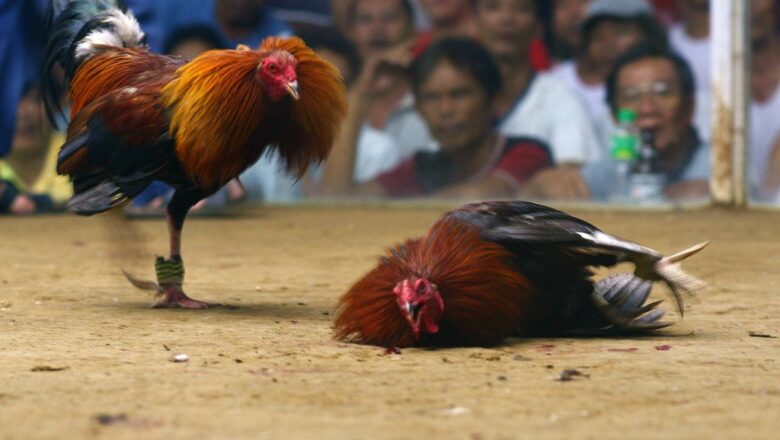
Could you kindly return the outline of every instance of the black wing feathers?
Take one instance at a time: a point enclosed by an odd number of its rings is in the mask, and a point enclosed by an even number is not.
[[[620,261],[643,259],[657,260],[661,258],[660,254],[650,249],[605,233],[590,223],[555,209],[530,202],[512,201],[498,201],[466,205],[452,212],[448,215],[474,225],[480,229],[485,239],[499,243],[510,248],[518,246],[555,246],[564,247],[574,252],[591,255],[594,259],[588,264],[603,265],[613,265]]]

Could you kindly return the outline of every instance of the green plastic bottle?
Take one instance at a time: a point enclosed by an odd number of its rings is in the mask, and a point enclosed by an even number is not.
[[[612,158],[621,161],[635,161],[638,156],[638,151],[639,137],[637,132],[634,127],[636,119],[636,113],[630,109],[620,109],[618,113],[618,124],[611,138],[611,144],[610,149]]]
[[[628,202],[630,199],[630,179],[632,167],[638,156],[639,136],[634,124],[636,119],[636,113],[630,109],[620,109],[618,112],[618,124],[611,138],[610,153],[612,159],[614,163],[612,192],[610,199],[616,202]]]

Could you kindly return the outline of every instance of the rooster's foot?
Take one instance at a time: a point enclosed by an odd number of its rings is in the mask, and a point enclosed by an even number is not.
[[[187,296],[182,290],[180,285],[168,285],[163,288],[162,297],[161,301],[154,305],[153,308],[173,308],[196,309],[203,309],[217,307],[221,306],[217,303],[211,303],[195,300]]]
[[[652,287],[652,283],[641,279],[631,274],[621,274],[608,277],[596,283],[592,296],[593,302],[602,314],[613,326],[622,331],[631,333],[659,329],[672,325],[672,323],[659,320],[664,316],[664,311],[656,308],[661,301],[657,301],[645,304]]]

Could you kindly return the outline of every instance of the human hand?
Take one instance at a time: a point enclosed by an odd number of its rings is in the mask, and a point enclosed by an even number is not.
[[[27,195],[23,194],[18,194],[10,206],[9,212],[14,215],[27,215],[32,214],[36,212],[36,205],[33,199]]]
[[[412,62],[412,51],[414,43],[414,39],[409,39],[386,49],[378,51],[370,56],[364,61],[363,66],[353,88],[360,95],[367,96],[376,88],[380,78],[389,72],[407,69]]]
[[[665,188],[664,193],[667,199],[674,200],[695,199],[708,197],[710,193],[709,181],[702,179],[692,180],[677,182],[669,185]]]
[[[247,192],[245,188],[241,182],[237,179],[233,179],[226,184],[228,202],[236,202],[242,199],[247,196]]]

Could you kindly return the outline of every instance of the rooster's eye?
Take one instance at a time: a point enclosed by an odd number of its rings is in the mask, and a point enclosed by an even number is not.
[[[421,283],[417,288],[417,293],[419,294],[423,294],[425,291],[425,285]]]
[[[268,70],[273,73],[275,73],[277,70],[277,65],[274,63],[269,63],[268,66]]]

